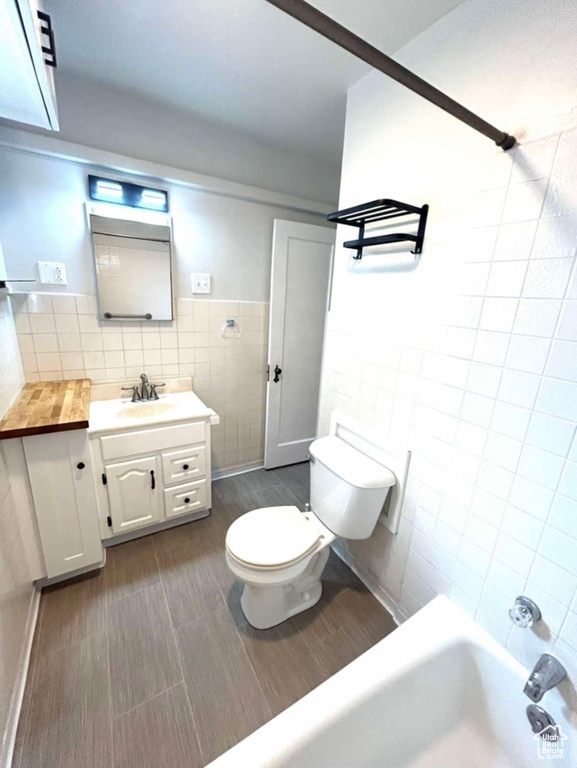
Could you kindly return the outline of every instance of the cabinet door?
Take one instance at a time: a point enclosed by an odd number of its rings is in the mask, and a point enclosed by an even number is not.
[[[23,442],[43,553],[48,577],[54,577],[92,565],[99,566],[104,558],[98,522],[95,490],[86,430],[73,431],[26,437]]]
[[[159,522],[162,518],[162,483],[158,457],[153,456],[105,465],[113,533],[117,534]]]

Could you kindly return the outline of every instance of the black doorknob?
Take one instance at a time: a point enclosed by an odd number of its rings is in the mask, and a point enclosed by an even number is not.
[[[83,462],[79,462],[77,465],[77,469],[81,470],[85,468],[85,463]]]
[[[275,375],[273,379],[274,383],[278,383],[280,379],[279,378],[280,374],[282,374],[282,369],[277,365],[276,364],[274,371]]]
[[[183,470],[187,470],[189,469],[189,465],[188,464],[184,464],[183,466]]]
[[[190,498],[188,497],[187,497],[184,499],[184,503],[187,504],[190,502]]]

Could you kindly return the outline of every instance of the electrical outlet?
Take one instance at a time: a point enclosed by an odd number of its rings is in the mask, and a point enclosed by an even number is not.
[[[52,262],[42,262],[37,262],[39,271],[40,281],[42,284],[51,285],[68,285],[67,281],[65,265],[64,263]]]
[[[195,273],[191,275],[192,291],[193,294],[211,294],[211,275],[204,273]]]

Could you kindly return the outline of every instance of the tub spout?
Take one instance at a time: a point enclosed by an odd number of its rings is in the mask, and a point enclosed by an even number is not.
[[[538,661],[531,673],[524,687],[524,693],[534,702],[539,702],[547,691],[557,686],[566,676],[566,670],[562,664],[554,657],[548,654],[543,654]]]

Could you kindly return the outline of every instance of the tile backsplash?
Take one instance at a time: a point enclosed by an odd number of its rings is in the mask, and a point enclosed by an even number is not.
[[[96,382],[113,381],[133,383],[144,370],[152,380],[174,376],[192,376],[194,389],[201,398],[221,416],[221,424],[213,429],[213,466],[216,471],[263,461],[264,421],[268,324],[268,303],[178,299],[175,321],[168,322],[101,321],[97,319],[95,296],[24,293],[11,295],[23,367],[27,382],[87,377]],[[235,319],[235,328],[225,328],[225,320]]]
[[[374,256],[353,266],[340,244],[349,232],[338,232],[332,309],[329,316],[322,391],[320,433],[326,432],[331,411],[336,409],[414,451],[400,531],[395,537],[380,525],[368,542],[348,542],[348,550],[382,587],[400,617],[408,617],[439,593],[448,594],[527,666],[532,667],[541,652],[555,652],[577,678],[577,208],[575,197],[577,130],[523,145],[510,154],[480,151],[465,163],[465,180],[445,157],[445,175],[426,157],[431,166],[415,200],[434,202],[424,256],[418,265],[394,269]],[[375,128],[374,141],[366,136],[367,115],[375,104],[368,100],[355,116],[358,132],[347,147],[343,186],[348,204],[361,199],[371,174],[382,175],[376,160],[374,172],[363,165],[372,145],[377,159],[383,136]],[[528,632],[512,626],[507,613],[517,595],[526,593],[540,605],[545,621]],[[463,230],[456,229],[455,223],[470,210],[475,214]],[[462,207],[455,202],[455,189],[461,188]]]

